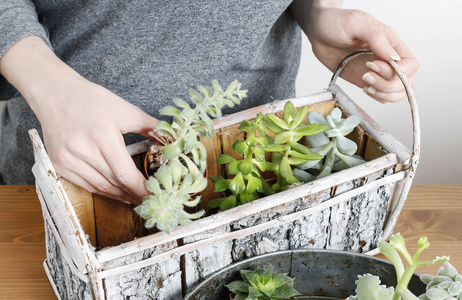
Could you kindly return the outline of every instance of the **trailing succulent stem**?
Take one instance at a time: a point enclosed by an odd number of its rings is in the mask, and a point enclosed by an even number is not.
[[[154,159],[162,162],[157,171],[145,183],[147,190],[153,194],[144,197],[143,203],[134,210],[147,220],[145,226],[149,228],[155,226],[169,233],[173,227],[190,223],[192,219],[197,219],[205,213],[201,211],[191,214],[184,211],[184,207],[194,207],[199,204],[200,196],[190,200],[190,194],[201,192],[207,186],[207,181],[204,175],[206,168],[206,148],[198,139],[198,134],[212,138],[215,131],[211,117],[218,118],[222,116],[221,109],[226,106],[232,107],[246,97],[246,90],[240,90],[241,84],[235,81],[224,91],[216,80],[211,82],[214,88],[199,86],[198,91],[190,89],[191,100],[196,104],[193,109],[186,101],[179,99],[173,99],[174,103],[177,107],[168,105],[160,110],[161,114],[174,117],[171,123],[163,121],[158,122],[152,134],[158,140],[162,142],[161,146],[155,145],[150,151],[161,155]]]
[[[202,143],[196,138],[198,134],[212,138],[214,133],[214,127],[211,117],[218,118],[222,117],[221,109],[227,106],[232,107],[236,104],[240,104],[241,100],[246,96],[246,90],[240,90],[241,84],[235,81],[224,91],[216,80],[212,81],[213,90],[209,87],[199,86],[197,91],[193,89],[190,90],[191,99],[195,104],[194,109],[185,101],[181,99],[174,99],[173,102],[178,107],[168,105],[160,110],[160,114],[174,117],[171,124],[165,121],[159,121],[156,126],[152,135],[157,139],[162,141],[164,145],[160,147],[161,151],[168,160],[176,158],[181,153],[187,154],[191,153],[196,164],[204,171],[206,167],[206,150]]]
[[[371,299],[384,300],[397,300],[401,299],[406,300],[429,299],[446,299],[446,298],[425,298],[424,295],[417,297],[409,291],[407,287],[411,278],[418,266],[427,266],[448,261],[449,257],[437,257],[431,261],[418,261],[422,251],[430,246],[427,237],[421,237],[418,242],[418,249],[412,257],[406,247],[404,238],[399,234],[395,234],[390,238],[390,242],[380,241],[379,246],[381,253],[387,257],[391,261],[395,268],[397,280],[397,284],[396,288],[391,287],[387,287],[380,285],[380,280],[378,276],[367,274],[357,277],[359,278],[356,282],[357,287],[356,290],[357,295],[348,297],[347,300]],[[450,270],[451,276],[455,279],[457,275],[454,270]],[[400,255],[403,257],[407,264],[405,268]],[[459,291],[459,285],[456,284],[453,289]],[[447,299],[456,299],[448,297]],[[428,282],[432,281],[429,278]]]
[[[357,127],[361,120],[360,116],[354,115],[350,116],[346,119],[341,118],[342,114],[339,108],[334,108],[329,115],[324,118],[319,112],[309,112],[307,116],[309,124],[321,124],[327,126],[327,130],[318,134],[307,136],[306,140],[313,149],[310,150],[326,158],[323,160],[314,160],[298,165],[294,171],[294,176],[301,181],[307,182],[324,177],[330,174],[334,171],[339,171],[345,169],[364,163],[366,161],[355,154],[357,150],[357,144],[349,139],[345,137]]]

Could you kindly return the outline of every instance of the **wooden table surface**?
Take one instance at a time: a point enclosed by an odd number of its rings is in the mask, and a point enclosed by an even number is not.
[[[54,293],[50,285],[42,264],[46,256],[45,251],[45,243],[42,214],[34,186],[0,186],[0,299],[55,299]],[[408,199],[400,216],[395,231],[400,232],[406,239],[412,255],[415,250],[417,241],[420,236],[427,235],[432,246],[423,252],[422,258],[431,259],[437,255],[450,255],[452,264],[462,273],[462,185],[417,185],[412,187]],[[436,273],[438,266],[417,269],[421,273]]]

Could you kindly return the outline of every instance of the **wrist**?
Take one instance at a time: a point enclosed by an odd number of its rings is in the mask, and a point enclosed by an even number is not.
[[[312,2],[312,7],[315,8],[341,8],[342,6],[342,0],[315,0],[313,1]]]

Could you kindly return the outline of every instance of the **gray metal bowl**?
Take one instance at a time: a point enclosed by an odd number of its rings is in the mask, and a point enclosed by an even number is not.
[[[303,250],[279,251],[250,258],[230,265],[218,271],[207,278],[186,295],[184,300],[222,300],[229,299],[229,292],[225,285],[235,280],[241,279],[239,271],[243,269],[254,269],[258,266],[265,268],[271,267],[273,271],[286,273],[295,279],[295,288],[304,295],[310,295],[310,297],[302,296],[295,299],[342,299],[355,294],[355,282],[358,276],[368,273],[379,276],[383,284],[387,286],[396,286],[396,275],[393,265],[388,261],[366,255],[340,251],[326,250]],[[417,296],[425,292],[425,286],[420,280],[416,273],[409,284],[409,289]]]

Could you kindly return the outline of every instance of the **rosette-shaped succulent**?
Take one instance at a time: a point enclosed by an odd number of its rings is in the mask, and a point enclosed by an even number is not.
[[[462,299],[462,275],[458,273],[456,269],[448,262],[445,262],[442,267],[438,270],[436,277],[429,274],[424,274],[419,277],[427,286],[426,294],[419,296],[420,299],[431,300],[458,300]]]
[[[314,135],[306,136],[305,139],[312,148],[310,150],[315,153],[320,154],[325,159],[306,161],[308,162],[298,165],[294,171],[294,176],[301,181],[306,182],[327,176],[333,171],[337,171],[345,169],[364,163],[366,161],[355,154],[357,150],[357,144],[353,141],[344,137],[353,131],[356,126],[358,126],[361,120],[360,116],[352,115],[345,119],[342,118],[342,111],[338,108],[334,108],[329,115],[327,115],[325,119],[321,113],[312,111],[307,114],[307,119],[310,124],[320,124],[329,127],[326,131]]]
[[[240,272],[243,280],[234,281],[227,285],[228,289],[235,294],[234,300],[288,300],[296,296],[301,294],[294,289],[294,280],[285,274],[279,273],[273,273],[271,269],[258,268],[253,271],[249,270],[241,270]]]
[[[178,225],[187,225],[194,219],[200,218],[205,213],[202,210],[193,214],[184,211],[184,206],[193,207],[197,205],[200,200],[200,195],[190,201],[190,194],[197,193],[203,190],[207,184],[207,180],[192,161],[186,156],[180,155],[181,159],[185,160],[188,167],[187,169],[179,160],[171,160],[168,165],[163,166],[155,173],[155,177],[151,176],[145,183],[146,189],[153,194],[144,197],[142,204],[135,208],[135,211],[148,221],[144,224],[148,229],[155,225],[161,230],[170,233],[171,229]]]

